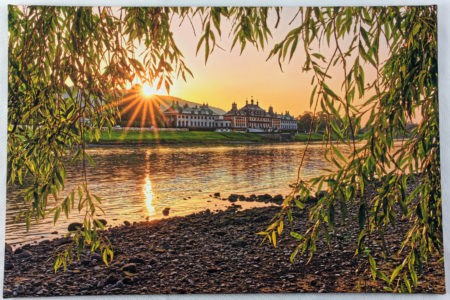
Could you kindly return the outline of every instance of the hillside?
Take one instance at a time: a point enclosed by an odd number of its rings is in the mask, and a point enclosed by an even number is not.
[[[177,97],[165,95],[154,95],[160,100],[161,104],[160,107],[163,112],[166,109],[171,105],[173,101],[177,102],[177,100],[180,105],[188,104],[189,106],[202,105],[202,103],[198,103],[182,99]],[[224,115],[227,112],[222,109],[217,107],[209,106],[209,108],[213,110],[216,114]]]
[[[149,127],[153,126],[155,121],[159,126],[163,126],[164,120],[163,122],[164,117],[162,114],[167,108],[171,106],[173,102],[178,102],[179,105],[187,104],[191,107],[202,104],[167,95],[154,95],[157,99],[157,101],[151,101],[150,104],[146,104],[142,105],[140,98],[135,97],[127,98],[130,99],[117,105],[121,113],[121,119],[118,124],[124,127]],[[216,114],[221,115],[227,113],[224,110],[216,107],[209,106]],[[153,117],[149,116],[153,113]]]

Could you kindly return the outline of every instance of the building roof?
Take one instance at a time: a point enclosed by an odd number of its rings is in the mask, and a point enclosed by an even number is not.
[[[284,114],[278,114],[273,112],[273,107],[269,107],[269,111],[265,111],[264,109],[260,107],[257,100],[255,105],[254,99],[251,99],[250,104],[248,100],[246,101],[246,105],[239,109],[237,109],[237,104],[233,101],[232,109],[225,114],[227,116],[233,116],[240,115],[245,116],[252,115],[268,117],[277,118],[284,120],[295,120],[293,116],[291,116],[287,110]]]
[[[164,112],[165,114],[170,113],[188,114],[195,115],[216,115],[216,114],[211,108],[210,109],[208,104],[189,106],[186,102],[184,105],[180,105],[177,100],[177,102],[173,101],[171,106],[168,107]]]

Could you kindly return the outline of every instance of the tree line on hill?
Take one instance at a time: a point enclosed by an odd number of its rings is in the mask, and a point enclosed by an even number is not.
[[[296,118],[298,126],[298,133],[308,133],[310,132],[323,133],[327,132],[327,128],[329,129],[331,120],[337,124],[338,124],[339,128],[342,128],[342,124],[341,120],[333,115],[320,111],[315,114],[309,111],[305,111],[304,113],[297,116]],[[408,136],[418,125],[413,122],[408,122],[405,127],[405,136]],[[365,125],[358,130],[357,134],[364,134],[368,130]],[[400,134],[399,137],[403,137]]]

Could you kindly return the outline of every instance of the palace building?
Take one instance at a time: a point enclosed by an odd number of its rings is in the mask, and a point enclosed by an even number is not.
[[[177,102],[175,102],[163,112],[166,117],[166,124],[168,127],[179,128],[184,128],[212,130],[219,129],[231,128],[230,121],[224,120],[222,116],[217,114],[210,108],[208,104],[196,105],[191,107],[187,104],[181,105]]]
[[[166,118],[166,126],[174,128],[184,128],[200,130],[233,131],[261,132],[297,131],[297,120],[286,111],[283,115],[275,113],[271,105],[267,112],[259,106],[259,102],[251,99],[249,104],[248,99],[245,106],[239,109],[234,101],[232,104],[231,110],[222,115],[215,112],[206,104],[190,106],[187,104],[181,105],[175,101],[163,112]]]
[[[297,131],[297,122],[294,117],[290,115],[287,111],[283,114],[279,114],[275,113],[272,106],[270,106],[268,112],[259,106],[259,102],[251,99],[250,104],[247,99],[245,106],[239,109],[237,108],[237,104],[233,101],[231,110],[224,115],[224,119],[231,121],[231,128],[238,131],[261,132],[293,131]]]

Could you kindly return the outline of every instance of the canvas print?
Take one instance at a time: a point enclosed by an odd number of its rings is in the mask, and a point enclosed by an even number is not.
[[[3,297],[134,294],[327,293],[445,293],[441,200],[437,70],[437,6],[331,7],[128,7],[8,6],[8,115],[6,235]]]

